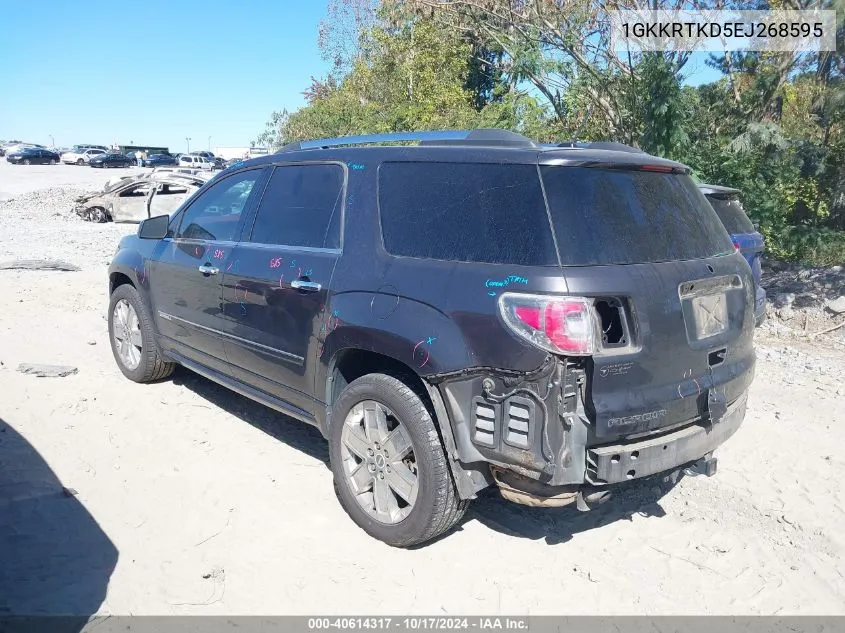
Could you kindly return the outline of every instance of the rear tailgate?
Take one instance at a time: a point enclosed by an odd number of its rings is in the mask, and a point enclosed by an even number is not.
[[[720,405],[730,404],[747,389],[753,377],[754,358],[753,339],[752,280],[738,254],[701,260],[566,270],[566,280],[570,293],[619,299],[628,333],[623,345],[616,347],[605,346],[603,353],[592,358],[588,376],[588,402],[595,416],[595,438],[596,443],[679,424],[713,413],[718,418]]]
[[[569,294],[594,298],[601,321],[602,349],[588,361],[587,408],[595,422],[590,443],[596,444],[689,422],[699,418],[718,420],[727,406],[742,394],[754,376],[753,309],[754,286],[750,270],[711,207],[689,177],[681,173],[657,173],[643,169],[594,167],[542,166],[541,170]]]

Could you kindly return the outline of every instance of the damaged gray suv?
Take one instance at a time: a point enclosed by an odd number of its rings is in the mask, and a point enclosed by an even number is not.
[[[179,364],[320,430],[327,439],[337,495],[348,515],[370,535],[397,547],[426,542],[453,527],[480,490],[495,485],[508,500],[537,506],[576,504],[583,510],[608,497],[621,483],[691,468],[714,474],[714,452],[742,423],[753,372],[754,285],[749,267],[683,165],[644,154],[611,148],[541,146],[524,137],[500,130],[470,130],[324,139],[293,144],[275,154],[237,163],[207,183],[174,213],[142,221],[137,236],[124,237],[110,267],[109,329],[117,365],[129,379],[142,382],[164,379]]]

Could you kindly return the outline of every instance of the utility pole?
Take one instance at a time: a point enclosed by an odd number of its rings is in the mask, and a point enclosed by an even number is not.
[[[208,136],[208,150],[210,153],[211,149],[211,136]]]
[[[187,143],[187,153],[190,153],[190,144],[191,138],[189,137],[185,137],[185,139]]]
[[[51,140],[51,147],[55,147],[55,143],[54,138],[52,135],[48,135]]]

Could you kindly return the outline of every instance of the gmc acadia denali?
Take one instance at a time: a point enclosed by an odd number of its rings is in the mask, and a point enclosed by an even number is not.
[[[754,285],[749,267],[683,165],[617,146],[543,146],[501,129],[390,134],[298,142],[270,155],[238,163],[213,178],[171,215],[149,218],[121,242],[109,270],[109,332],[117,365],[131,381],[162,380],[179,364],[285,414],[318,427],[328,441],[337,497],[350,517],[370,535],[398,547],[426,542],[454,526],[478,491],[495,484],[510,501],[543,506],[576,503],[581,510],[607,497],[618,483],[690,467],[714,473],[713,451],[737,430],[745,414],[747,392],[754,374]]]

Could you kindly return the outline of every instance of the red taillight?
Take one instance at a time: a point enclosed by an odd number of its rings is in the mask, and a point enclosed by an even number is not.
[[[535,345],[553,352],[574,355],[592,355],[596,350],[596,318],[591,299],[580,297],[558,297],[539,295],[527,295],[515,293],[504,293],[499,300],[499,308],[504,321],[515,333]]]
[[[592,328],[590,327],[592,319],[592,305],[586,306],[584,304],[566,301],[551,302],[546,309],[545,320],[545,332],[550,341],[557,347],[570,353],[587,354],[592,352]]]
[[[737,241],[732,241],[733,245],[736,251],[740,251],[741,250],[741,246],[740,245]]]
[[[525,324],[535,329],[541,329],[540,321],[541,317],[541,309],[536,307],[520,306],[516,306],[514,310],[517,317]]]
[[[671,173],[673,171],[673,167],[669,166],[659,165],[640,165],[639,168],[640,170],[647,171],[667,173]]]

